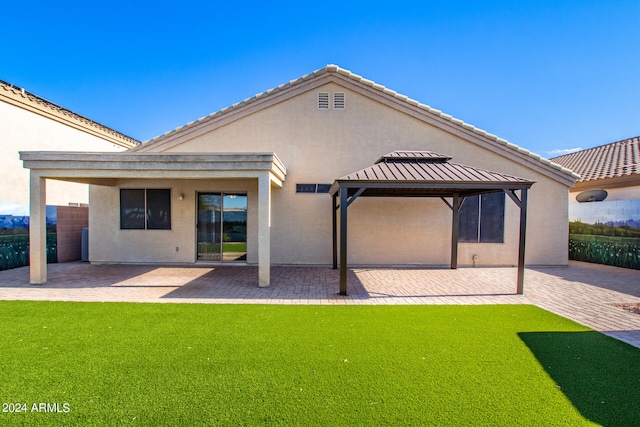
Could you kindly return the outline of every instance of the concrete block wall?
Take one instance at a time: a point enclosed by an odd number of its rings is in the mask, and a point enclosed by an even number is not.
[[[81,259],[81,236],[82,228],[88,227],[88,207],[57,206],[57,239],[58,263],[77,261]]]

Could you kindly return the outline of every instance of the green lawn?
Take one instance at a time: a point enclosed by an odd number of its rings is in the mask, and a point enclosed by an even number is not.
[[[5,411],[25,402],[27,412],[0,412],[0,425],[150,425],[256,425],[273,424],[302,426],[463,425],[512,426],[591,425],[640,426],[640,350],[532,306],[293,306],[16,302],[0,302],[0,400]],[[57,404],[61,413],[31,411],[41,403]]]

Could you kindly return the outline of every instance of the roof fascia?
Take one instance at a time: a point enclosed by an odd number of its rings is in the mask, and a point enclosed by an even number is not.
[[[63,108],[54,108],[52,103],[38,97],[23,90],[0,84],[0,100],[9,104],[49,119],[107,141],[124,148],[130,149],[138,145],[138,141],[107,127]]]
[[[184,179],[207,178],[232,178],[255,177],[268,171],[275,184],[285,181],[286,169],[275,153],[225,153],[221,154],[201,153],[148,153],[140,154],[127,152],[121,153],[43,152],[20,152],[20,158],[23,162],[24,167],[33,171],[46,178],[69,180],[134,178],[177,178]]]
[[[607,189],[631,187],[636,186],[640,186],[640,174],[633,174],[619,177],[605,178],[590,180],[576,182],[575,186],[571,190],[571,192],[577,192],[592,189]]]

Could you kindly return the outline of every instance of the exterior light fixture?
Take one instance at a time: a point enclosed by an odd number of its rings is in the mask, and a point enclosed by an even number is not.
[[[180,192],[178,196],[178,200],[180,200],[180,201],[184,200],[184,193],[182,192]]]

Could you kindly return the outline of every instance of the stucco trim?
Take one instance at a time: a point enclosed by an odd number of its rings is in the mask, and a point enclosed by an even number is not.
[[[103,185],[114,185],[116,179],[127,178],[165,178],[188,179],[213,178],[257,178],[268,172],[274,185],[281,187],[286,175],[286,168],[275,153],[189,153],[185,154],[167,153],[142,153],[42,152],[19,152],[25,168],[37,171],[41,177],[54,179]]]

